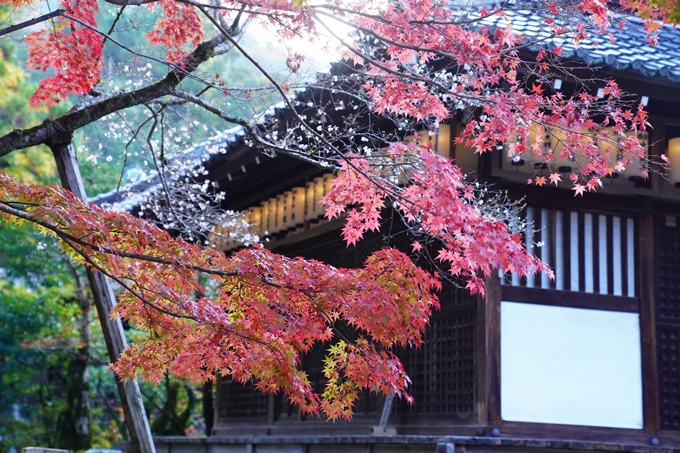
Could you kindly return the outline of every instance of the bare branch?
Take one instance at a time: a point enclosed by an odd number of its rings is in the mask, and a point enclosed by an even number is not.
[[[120,93],[104,97],[99,97],[94,100],[81,105],[52,121],[60,126],[65,132],[70,133],[107,115],[134,106],[144,104],[170,94],[181,82],[197,69],[199,65],[209,60],[214,56],[216,48],[227,40],[221,34],[211,39],[202,43],[188,55],[184,69],[176,67],[163,78],[156,82],[139,89]],[[50,130],[46,122],[37,126],[26,129],[16,129],[0,138],[0,158],[16,150],[46,143],[50,138]]]
[[[56,17],[65,15],[65,9],[58,9],[54,11],[26,21],[20,23],[0,30],[0,37],[5,35],[21,29],[26,28],[30,26]]]
[[[153,3],[157,2],[159,0],[104,0],[108,3],[119,6],[139,6],[144,4]]]

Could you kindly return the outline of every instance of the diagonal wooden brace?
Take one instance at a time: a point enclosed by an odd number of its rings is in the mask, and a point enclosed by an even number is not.
[[[111,319],[110,314],[116,302],[114,293],[108,280],[101,273],[87,268],[87,274],[111,362],[115,362],[126,347],[127,343],[122,324],[119,318]],[[155,449],[138,384],[135,379],[123,381],[116,377],[116,381],[130,438],[133,453],[155,453]],[[62,185],[81,199],[87,200],[77,160],[71,141],[71,134],[61,129],[57,123],[51,123],[49,139],[47,143],[54,155]]]

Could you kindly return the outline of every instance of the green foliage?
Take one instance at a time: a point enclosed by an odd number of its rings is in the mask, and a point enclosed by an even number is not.
[[[75,270],[52,238],[39,234],[30,226],[0,222],[0,451],[31,445],[45,445],[67,448],[85,448],[85,444],[69,443],[69,432],[73,432],[73,389],[88,385],[92,404],[88,416],[90,423],[89,439],[92,447],[113,448],[127,436],[115,381],[107,366],[108,357],[95,313],[84,313],[82,302],[82,269]],[[127,126],[148,117],[148,108],[141,107],[112,117],[78,132],[73,141],[78,145],[80,164],[88,194],[94,194],[115,188],[120,179],[126,184],[130,168],[150,172],[153,163],[144,139],[150,130],[148,125],[140,129],[140,140],[131,140],[132,133]],[[24,73],[20,59],[23,49],[16,49],[6,41],[0,41],[0,135],[15,129],[35,126],[48,115],[56,116],[71,108],[67,101],[50,111],[32,109],[26,102],[36,88],[35,74]],[[145,402],[154,434],[203,434],[200,391],[183,381],[170,377],[159,386],[143,383]],[[258,90],[263,84],[262,76],[242,56],[232,55],[214,62],[226,86],[239,88],[232,105],[226,106],[221,92],[214,90],[203,93],[204,100],[220,104],[235,116],[245,118],[269,106],[275,99],[269,95],[260,95]],[[177,151],[221,131],[224,123],[217,130],[213,117],[204,111],[173,105],[163,111],[168,153]],[[59,183],[52,153],[42,146],[11,153],[0,159],[0,169],[26,183]],[[104,75],[103,88],[127,87],[148,72],[156,77],[168,69],[162,66],[150,66],[140,73],[125,69],[138,66],[117,45],[106,47],[107,70]],[[155,20],[152,12],[143,9],[127,10],[119,22],[123,27],[134,20],[136,27],[114,35],[123,44],[133,47],[146,41],[144,35]],[[89,379],[84,381],[77,356],[84,343],[89,347]],[[84,314],[90,317],[91,338],[83,338],[78,323]],[[112,20],[118,10],[110,6],[100,13]],[[0,5],[0,19],[6,19],[6,7]],[[134,330],[127,335],[134,339]]]
[[[151,419],[151,430],[154,435],[179,435],[194,434],[202,430],[200,426],[201,400],[196,385],[166,374],[165,382],[155,386],[144,382],[141,387],[145,401],[145,406],[147,413]]]
[[[29,225],[9,225],[0,221],[0,409],[0,451],[32,445],[68,446],[58,433],[69,422],[68,391],[74,384],[72,379],[75,354],[82,342],[77,324],[82,311],[77,299],[79,288],[68,264],[55,241],[38,233]],[[89,386],[92,400],[90,435],[92,447],[113,448],[127,436],[113,374],[107,369],[108,357],[97,317],[92,313],[90,325],[92,337],[90,344]],[[196,388],[175,378],[157,386],[143,382],[142,389],[154,434],[168,434],[203,433],[201,418],[201,401]],[[132,328],[127,335],[133,341],[141,333]]]
[[[23,128],[37,124],[44,112],[36,112],[28,106],[27,100],[34,89],[32,85],[26,82],[24,73],[18,66],[10,62],[11,54],[5,45],[0,51],[0,134],[4,134],[15,128]],[[23,181],[35,183],[42,182],[53,182],[56,169],[51,155],[45,146],[31,148],[0,158],[0,170],[7,172]]]
[[[658,8],[666,12],[665,22],[676,25],[680,23],[680,1],[676,0],[649,0],[648,3],[651,7]],[[632,4],[638,7],[642,7],[642,17],[647,17],[644,10],[644,3],[635,1],[633,1]]]
[[[30,81],[17,60],[16,52],[9,42],[0,41],[0,136],[16,128],[25,128],[37,125],[44,119],[46,112],[56,116],[68,110],[68,105],[61,106],[49,112],[44,109],[34,109],[28,105],[28,99],[35,90],[36,84]],[[49,183],[56,182],[56,170],[51,153],[45,146],[26,149],[0,158],[0,170],[8,173],[27,183]],[[0,5],[0,20],[5,21],[9,8],[5,5]]]
[[[63,321],[73,315],[72,307],[61,298],[54,295],[61,292],[58,288],[48,287],[39,291],[32,290],[24,284],[0,279],[0,383],[0,407],[8,409],[0,412],[0,451],[6,451],[12,446],[18,449],[31,444],[48,445],[54,439],[53,423],[63,409],[63,390],[65,366],[68,362],[68,355],[57,344],[72,340],[67,332],[62,332]]]
[[[69,447],[84,449],[90,446],[90,435],[74,436],[72,399],[78,399],[78,388],[87,384],[82,372],[75,373],[78,364],[82,368],[83,359],[77,357],[77,352],[88,344],[79,329],[79,321],[84,314],[78,299],[78,275],[61,252],[56,241],[39,233],[32,227],[15,223],[0,222],[0,377],[0,408],[9,408],[0,412],[0,451],[31,445],[43,445]],[[33,110],[26,101],[36,87],[17,64],[14,49],[5,41],[0,46],[0,134],[16,128],[30,127],[39,123],[47,112]],[[12,175],[23,181],[41,184],[58,182],[54,158],[46,146],[40,146],[13,153],[0,159],[0,170]],[[59,106],[61,112],[69,106]],[[87,418],[87,403],[84,407]]]

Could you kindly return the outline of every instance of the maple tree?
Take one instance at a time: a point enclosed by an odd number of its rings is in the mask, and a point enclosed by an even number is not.
[[[178,239],[140,219],[109,212],[81,200],[62,189],[22,185],[3,174],[0,195],[3,213],[35,223],[67,244],[74,259],[93,267],[113,279],[126,289],[116,307],[117,314],[154,333],[147,340],[133,345],[114,366],[121,376],[133,376],[139,373],[154,383],[163,378],[166,367],[178,375],[200,380],[208,379],[216,372],[227,372],[239,380],[257,379],[260,389],[282,389],[306,411],[317,412],[320,404],[330,417],[348,415],[358,390],[372,385],[384,393],[403,393],[408,382],[397,359],[386,350],[379,350],[369,338],[388,348],[395,345],[420,344],[420,335],[437,300],[434,291],[440,285],[433,276],[413,265],[406,255],[391,249],[376,252],[360,270],[336,269],[323,263],[279,256],[260,248],[242,251],[229,258],[211,248],[201,248]],[[344,319],[371,337],[351,343],[338,343],[333,347],[327,372],[331,380],[321,403],[303,372],[297,369],[299,352],[309,349],[315,341],[324,341],[332,337],[331,324],[338,319]],[[215,299],[186,297],[203,290],[195,276],[202,272],[220,280],[220,288]]]
[[[352,245],[368,231],[379,229],[382,210],[390,201],[416,236],[414,251],[437,244],[437,258],[451,275],[465,278],[471,292],[484,292],[484,281],[495,269],[522,274],[551,271],[522,246],[522,232],[501,199],[466,179],[452,162],[435,154],[428,143],[402,143],[405,134],[422,127],[433,129],[459,111],[467,115],[465,128],[456,140],[482,154],[505,144],[510,156],[537,154],[549,165],[557,159],[570,159],[577,167],[569,176],[575,194],[597,189],[602,178],[642,159],[645,151],[630,134],[648,126],[643,107],[629,101],[614,81],[608,81],[598,96],[560,64],[561,46],[546,46],[531,56],[524,51],[531,43],[584,40],[588,33],[605,33],[616,14],[599,0],[530,2],[462,11],[439,0],[402,0],[397,2],[341,1],[327,3],[263,1],[230,1],[203,3],[191,0],[108,0],[120,7],[113,22],[103,27],[97,19],[98,1],[63,2],[58,10],[5,31],[46,20],[50,26],[27,35],[30,68],[52,71],[29,100],[34,105],[52,106],[69,95],[80,96],[81,102],[68,112],[34,127],[14,130],[0,138],[0,156],[41,143],[51,144],[56,134],[69,134],[105,116],[138,106],[146,106],[150,117],[131,128],[135,136],[147,134],[146,150],[164,160],[163,129],[163,111],[181,104],[206,110],[222,120],[243,126],[251,143],[267,154],[283,153],[341,171],[325,201],[330,218],[349,209],[343,237]],[[86,204],[59,188],[26,185],[0,173],[0,210],[6,219],[32,222],[45,232],[58,236],[73,259],[112,278],[124,289],[116,313],[149,330],[149,338],[130,347],[114,367],[121,376],[160,380],[165,370],[197,380],[210,379],[216,371],[244,382],[254,377],[261,391],[283,391],[306,412],[323,412],[332,418],[351,416],[351,403],[363,388],[407,397],[408,379],[390,347],[419,344],[431,310],[437,307],[438,276],[417,268],[406,255],[391,248],[376,252],[360,270],[337,269],[315,261],[282,257],[255,246],[230,256],[176,238],[141,220]],[[352,63],[308,86],[329,93],[324,104],[294,96],[295,85],[279,83],[238,41],[254,21],[270,28],[284,41],[300,36],[318,42],[322,31],[336,38]],[[270,118],[242,119],[206,99],[207,95],[251,97],[253,91],[231,86],[209,71],[207,62],[236,50],[263,72],[271,89],[281,94],[289,118],[283,126]],[[138,60],[166,67],[165,74],[127,89],[102,90],[105,46],[120,46]],[[159,14],[148,42],[165,50],[163,55],[125,46],[116,27],[125,10],[143,5]],[[324,371],[329,382],[322,396],[314,393],[305,374],[298,369],[300,353],[335,336]],[[653,42],[657,20],[674,21],[673,7],[655,2],[621,2],[621,7],[643,15]],[[518,36],[511,28],[512,11],[524,7],[540,12],[545,33],[539,36]],[[571,96],[549,89],[555,70],[573,77],[578,87]],[[360,331],[359,341],[345,341],[331,327],[342,319]],[[393,127],[380,131],[358,120],[364,114],[393,119]],[[214,297],[194,297],[205,292],[196,275],[207,274],[220,285]],[[298,71],[304,57],[288,48],[287,61],[290,71]],[[351,41],[337,34],[334,26],[339,20],[357,33]],[[560,140],[561,150],[542,147],[546,133]],[[333,111],[343,114],[344,124],[325,124]],[[32,0],[2,0],[18,8],[32,5]],[[528,181],[539,186],[548,183],[544,175]],[[561,175],[550,171],[549,182],[558,185]],[[623,152],[612,160],[610,150],[616,147]]]

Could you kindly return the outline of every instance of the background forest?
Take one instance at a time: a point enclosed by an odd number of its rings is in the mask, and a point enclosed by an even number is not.
[[[21,227],[0,222],[0,452],[18,451],[28,445],[78,450],[93,448],[115,448],[115,443],[126,438],[126,429],[114,380],[108,368],[107,355],[84,271],[76,267],[60,249],[56,240],[42,236],[31,226]],[[135,122],[131,116],[143,115],[145,107],[138,107],[88,127],[76,139],[78,155],[88,194],[92,196],[147,175],[161,163],[146,151],[141,130],[131,130],[127,125]],[[198,387],[169,376],[158,386],[140,382],[153,433],[157,435],[206,435],[212,423],[212,384]],[[23,43],[13,35],[14,42],[5,38],[0,42],[0,136],[13,129],[35,125],[46,112],[33,110],[26,102],[44,73],[25,73],[21,68],[26,52]],[[257,96],[262,76],[240,55],[231,53],[215,68],[229,86],[242,90],[242,100],[229,107],[232,114],[245,118],[264,110],[275,100],[270,96]],[[168,106],[162,121],[171,140],[164,149],[184,149],[217,133],[206,113],[200,114],[179,106]],[[58,183],[58,178],[52,155],[47,147],[35,147],[0,158],[0,169],[26,183]],[[119,47],[106,54],[105,82],[114,90],[157,75],[164,68],[142,67],[125,60],[131,57]],[[282,81],[286,79],[284,58],[264,43],[246,42]],[[150,11],[141,11],[149,17],[139,19],[137,11],[133,22],[137,24],[124,35],[128,45],[142,42],[156,19]],[[124,24],[127,17],[112,10],[102,10],[100,20]],[[8,8],[0,4],[0,28],[7,23]],[[70,108],[67,102],[58,105],[51,114],[57,116]],[[128,340],[134,341],[136,333],[133,326],[126,326]]]

